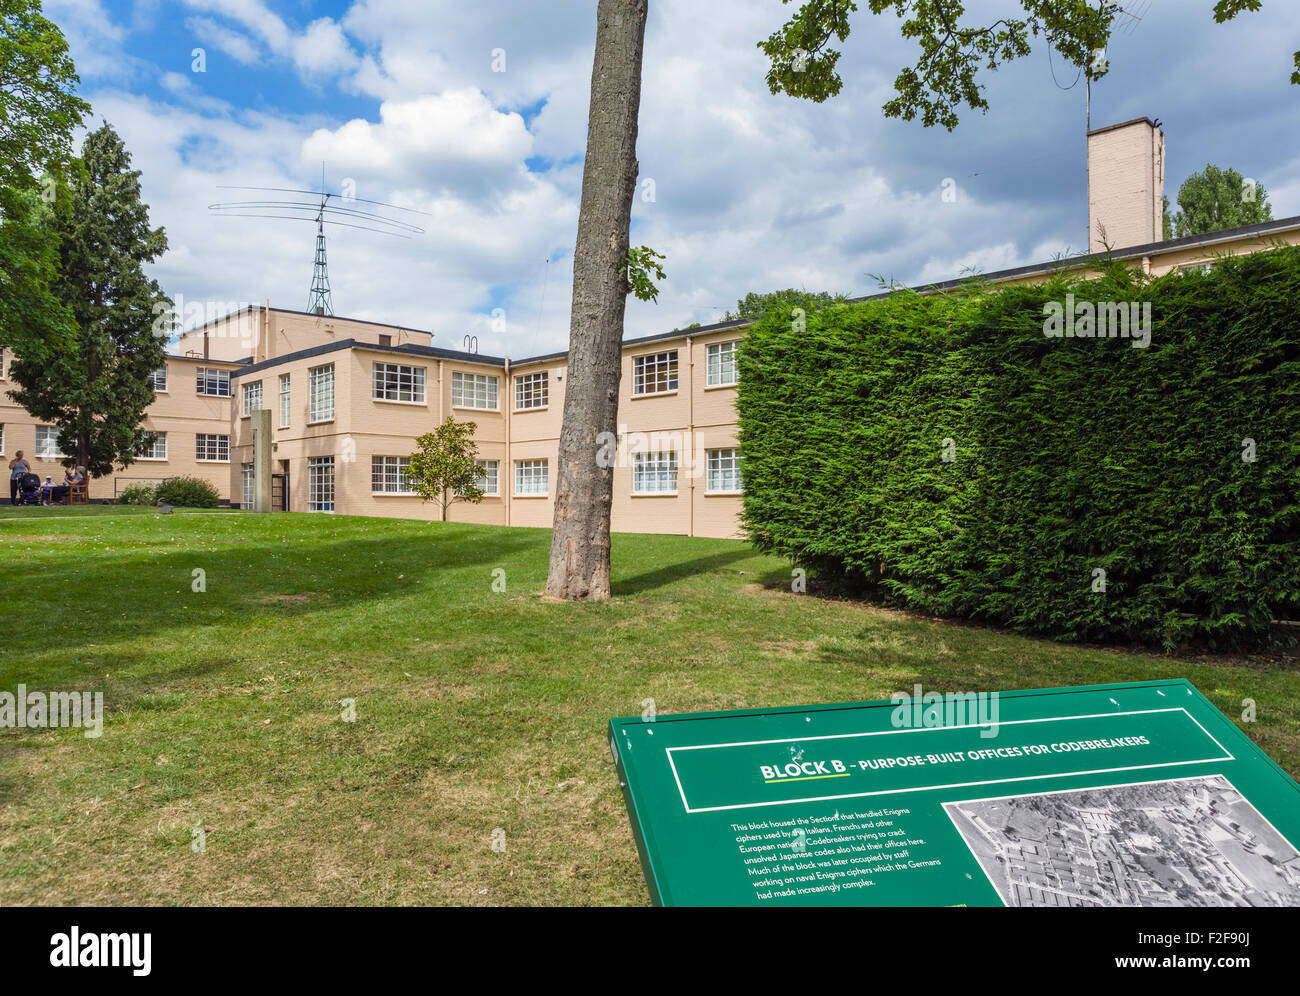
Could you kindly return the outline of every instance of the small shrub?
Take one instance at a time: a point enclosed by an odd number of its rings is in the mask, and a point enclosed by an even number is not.
[[[217,508],[219,503],[219,495],[215,488],[205,480],[190,476],[182,476],[165,481],[157,487],[154,501],[180,507],[205,508]]]
[[[133,484],[124,488],[118,497],[119,503],[130,505],[154,505],[157,501],[157,490],[155,486],[142,484]]]

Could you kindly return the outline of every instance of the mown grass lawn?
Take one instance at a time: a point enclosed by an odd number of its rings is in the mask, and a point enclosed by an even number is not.
[[[548,532],[334,516],[193,513],[94,507],[0,510],[2,621],[8,650],[0,663],[0,689],[103,690],[107,717],[101,739],[85,739],[79,730],[0,730],[0,904],[639,904],[647,897],[604,734],[610,716],[634,715],[653,697],[659,713],[881,698],[918,682],[933,690],[999,690],[1171,677],[1187,677],[1234,719],[1246,697],[1258,702],[1258,721],[1242,728],[1293,775],[1300,769],[1300,681],[1294,663],[1257,658],[1192,658],[1060,645],[789,592],[789,566],[737,542],[634,535],[614,537],[615,599],[601,605],[543,603]],[[356,722],[342,721],[343,699],[355,699]],[[206,831],[206,851],[192,849],[196,826]],[[205,572],[206,592],[192,591],[195,569]],[[505,830],[505,852],[491,849],[496,828]],[[504,570],[505,592],[492,588],[496,569]]]

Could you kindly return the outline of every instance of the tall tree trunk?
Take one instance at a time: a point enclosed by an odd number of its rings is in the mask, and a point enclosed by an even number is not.
[[[625,301],[629,289],[626,273],[631,208],[638,172],[636,146],[647,0],[598,0],[595,54],[591,85],[588,138],[574,263],[568,378],[559,446],[553,535],[546,595],[563,599],[603,599],[610,595],[610,516],[614,468],[597,464],[598,436],[616,431]]]

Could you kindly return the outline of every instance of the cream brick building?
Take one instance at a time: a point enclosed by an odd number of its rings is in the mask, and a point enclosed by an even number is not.
[[[158,445],[123,472],[91,483],[92,500],[111,500],[128,484],[188,474],[205,478],[233,505],[252,505],[252,412],[264,408],[272,412],[274,507],[291,510],[432,519],[441,510],[411,493],[401,471],[417,439],[449,416],[476,423],[475,439],[489,495],[479,504],[453,503],[451,520],[514,526],[550,527],[567,364],[565,352],[514,360],[435,347],[428,331],[273,308],[266,304],[237,311],[183,334],[156,380],[157,400],[148,413],[144,427],[158,434]],[[750,322],[736,321],[628,340],[624,343],[612,522],[613,530],[724,537],[741,536],[742,457],[737,436],[735,351]],[[1211,265],[1216,257],[1300,243],[1300,217],[1180,239],[1159,241],[1165,140],[1157,125],[1145,117],[1090,133],[1089,231],[1106,233],[1113,255],[1157,277],[1176,269]],[[62,459],[53,450],[53,428],[38,425],[6,395],[7,357],[0,356],[0,455],[25,450],[37,474],[61,479]],[[1088,274],[1096,254],[981,275],[989,283],[1021,283],[1044,279],[1064,269]],[[918,288],[922,293],[942,293],[968,282],[953,280]]]

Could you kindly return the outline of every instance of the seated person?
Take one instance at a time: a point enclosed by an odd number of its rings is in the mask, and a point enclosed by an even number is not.
[[[84,468],[79,467],[65,472],[65,483],[60,486],[53,487],[49,494],[50,503],[62,503],[70,492],[74,485],[81,485],[85,483],[85,475]]]

